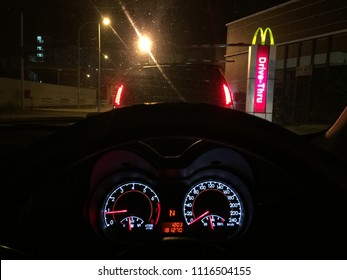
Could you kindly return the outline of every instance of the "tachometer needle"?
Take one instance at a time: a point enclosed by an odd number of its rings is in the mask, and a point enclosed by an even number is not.
[[[201,219],[210,213],[209,212],[208,210],[202,214],[198,217],[196,218],[187,225],[190,225]]]
[[[105,214],[114,214],[125,213],[128,211],[126,210],[117,210],[113,211],[105,212]]]

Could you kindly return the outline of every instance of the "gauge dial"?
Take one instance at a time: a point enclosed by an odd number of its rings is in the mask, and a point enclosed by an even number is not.
[[[120,223],[122,224],[123,228],[125,228],[130,231],[135,230],[142,227],[144,223],[143,219],[140,218],[135,216],[130,216],[121,220]]]
[[[119,237],[132,237],[132,233],[137,233],[141,232],[152,231],[158,223],[160,215],[160,203],[159,198],[152,188],[145,184],[138,182],[130,182],[118,186],[108,194],[104,202],[101,215],[101,222],[103,230],[108,236],[112,238],[112,235]]]
[[[194,185],[185,196],[183,206],[183,213],[186,224],[193,230],[205,234],[214,235],[219,237],[223,236],[227,237],[235,234],[242,227],[244,219],[244,207],[240,195],[229,184],[214,180],[206,180]]]

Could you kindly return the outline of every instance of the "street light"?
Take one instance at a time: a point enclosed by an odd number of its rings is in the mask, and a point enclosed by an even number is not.
[[[100,25],[100,21],[96,21],[92,22],[88,22],[81,25],[78,31],[78,35],[77,60],[78,69],[77,73],[78,79],[78,88],[77,103],[78,109],[80,105],[79,102],[80,102],[81,86],[80,74],[81,70],[81,65],[80,59],[81,61],[80,54],[80,35],[82,28],[89,24],[99,23],[98,24],[98,54],[99,52],[98,59],[98,74],[99,72],[98,79],[98,112],[100,112],[100,98],[101,94],[100,90],[101,74],[101,42]],[[102,21],[104,25],[110,25],[110,20],[108,17],[104,17]]]
[[[138,45],[138,46],[141,52],[149,53],[151,52],[152,42],[147,36],[142,36],[139,38]]]
[[[104,25],[110,25],[111,22],[109,18],[107,17],[103,17],[103,21],[102,21]]]
[[[81,82],[80,78],[81,74],[80,57],[80,35],[82,28],[89,24],[93,24],[96,23],[95,21],[93,22],[88,22],[81,25],[78,31],[78,39],[77,56],[77,66],[78,70],[77,73],[78,79],[77,84],[78,88],[77,97],[77,107],[79,108],[80,106],[79,101],[80,103],[81,86]]]

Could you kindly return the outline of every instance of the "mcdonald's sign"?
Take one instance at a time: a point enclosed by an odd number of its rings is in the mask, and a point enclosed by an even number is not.
[[[247,84],[246,107],[246,113],[255,114],[259,117],[269,120],[272,120],[273,108],[274,82],[276,54],[276,47],[274,43],[274,38],[271,29],[267,27],[268,28],[263,29],[259,27],[255,32],[253,38],[252,43],[249,47],[248,56],[248,73]],[[257,43],[257,40],[260,35],[260,43]]]
[[[269,61],[270,49],[270,45],[274,45],[274,39],[273,34],[270,28],[268,26],[264,31],[260,26],[254,34],[252,42],[252,47],[256,50],[255,55],[254,65],[255,69],[254,86],[253,105],[253,111],[256,113],[266,113],[267,111],[268,85]],[[257,39],[259,34],[261,40],[260,44],[256,44]],[[266,44],[266,39],[269,34],[269,44]]]
[[[260,27],[259,27],[254,34],[252,42],[252,45],[255,45],[257,40],[258,35],[260,32],[261,45],[265,45],[266,43],[267,34],[269,34],[270,45],[274,45],[274,39],[273,34],[270,28],[268,26],[265,30],[265,31]]]

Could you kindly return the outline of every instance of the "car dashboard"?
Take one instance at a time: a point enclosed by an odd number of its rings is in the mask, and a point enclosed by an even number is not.
[[[176,107],[159,105],[152,107],[131,108],[100,115],[62,129],[34,145],[2,166],[3,187],[1,219],[5,229],[1,233],[1,243],[15,250],[9,258],[118,259],[308,259],[344,256],[345,229],[342,217],[346,212],[344,200],[332,178],[316,172],[312,165],[326,154],[315,149],[317,156],[312,163],[312,153],[302,139],[288,132],[276,129],[271,125],[240,113],[213,107],[194,106],[200,118],[207,108],[212,124],[216,113],[218,119],[235,120],[230,129],[219,134],[220,126],[213,137],[195,134],[190,125],[171,126],[171,118],[179,124],[168,108],[178,111]],[[244,118],[250,118],[251,122],[246,121],[247,127],[262,125],[256,143],[247,134],[242,123]],[[197,131],[211,131],[212,125],[192,119]],[[144,125],[133,114],[134,109],[142,119],[141,109],[150,115]],[[169,114],[168,122],[163,122],[157,117],[155,107],[162,116],[162,109]],[[126,127],[117,124],[122,124],[123,116],[128,120]],[[272,137],[274,141],[269,145],[263,142]],[[231,114],[232,118],[223,118],[223,114]],[[192,109],[188,107],[187,114],[191,115]],[[148,130],[138,130],[145,125]],[[160,133],[155,133],[160,125]]]
[[[41,183],[34,193],[24,205],[28,206],[29,219],[25,218],[24,224],[30,222],[27,228],[23,246],[30,244],[34,241],[46,244],[42,247],[26,248],[33,253],[46,254],[47,247],[53,252],[70,251],[69,255],[78,258],[147,258],[155,252],[154,256],[162,258],[175,258],[179,256],[185,258],[256,258],[270,252],[265,242],[273,242],[286,231],[288,224],[285,219],[293,219],[291,210],[296,209],[299,199],[294,200],[295,196],[300,194],[299,184],[284,172],[265,160],[239,151],[235,149],[199,139],[152,139],[147,141],[139,141],[122,146],[103,150],[86,159],[72,165]],[[303,222],[305,213],[296,223],[295,231],[300,230],[300,238],[305,231]],[[286,243],[280,248],[272,248],[271,254],[292,250]],[[295,235],[288,244],[294,244]]]
[[[113,244],[122,243],[133,243],[146,238],[158,237],[169,238],[197,238],[203,240],[223,241],[235,238],[241,235],[248,226],[252,215],[252,201],[247,185],[251,183],[251,170],[244,158],[233,150],[214,147],[196,155],[193,153],[202,145],[201,141],[196,141],[179,154],[164,155],[154,149],[152,145],[143,142],[137,143],[147,154],[140,153],[133,149],[124,150],[120,149],[107,152],[99,158],[93,169],[91,177],[91,191],[88,216],[95,232]],[[246,178],[247,186],[242,177]]]

